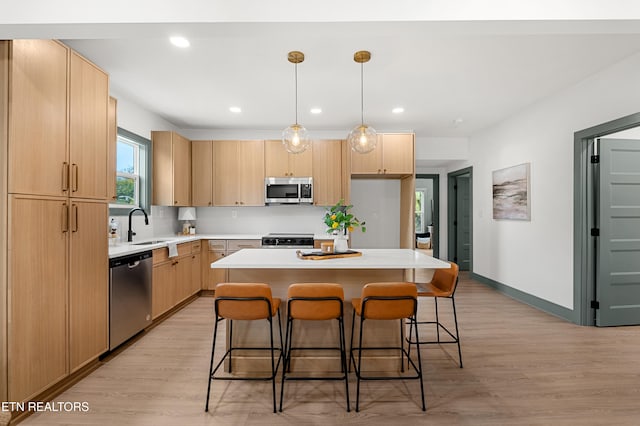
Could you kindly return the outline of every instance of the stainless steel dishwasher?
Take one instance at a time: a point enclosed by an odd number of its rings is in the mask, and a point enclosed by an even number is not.
[[[152,251],[143,252],[110,259],[110,305],[109,328],[109,350],[112,350],[151,324],[152,294]]]

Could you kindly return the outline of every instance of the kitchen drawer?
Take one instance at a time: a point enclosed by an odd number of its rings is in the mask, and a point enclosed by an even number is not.
[[[236,251],[247,248],[261,248],[262,244],[262,240],[227,240],[227,251],[229,252]]]
[[[227,250],[227,241],[225,240],[208,240],[208,250],[211,251],[223,251],[223,252]]]
[[[200,253],[201,249],[201,241],[199,240],[191,243],[191,253],[196,254],[196,253]]]
[[[169,260],[168,249],[167,247],[164,247],[153,250],[153,264],[155,265]],[[182,257],[191,254],[192,248],[191,243],[183,243],[177,245],[178,257]]]

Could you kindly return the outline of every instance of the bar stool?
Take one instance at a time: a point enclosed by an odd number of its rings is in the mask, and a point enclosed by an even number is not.
[[[276,413],[276,375],[282,354],[282,333],[279,309],[281,301],[277,298],[272,298],[271,288],[265,283],[219,283],[215,289],[215,299],[214,303],[215,321],[205,412],[208,411],[212,380],[257,380],[272,381],[273,401],[273,412]],[[267,350],[271,352],[271,375],[264,377],[219,377],[215,375],[227,357],[229,357],[229,372],[231,372],[232,360],[232,353],[236,350]],[[266,319],[269,324],[270,347],[233,347],[233,320],[261,320]],[[229,348],[215,367],[213,367],[216,341],[219,321],[229,319]],[[280,337],[280,348],[274,346],[272,318],[278,313],[278,326]],[[276,365],[275,351],[279,351]]]
[[[343,312],[344,292],[341,284],[329,283],[296,283],[289,285],[287,299],[287,323],[286,327],[280,403],[280,411],[282,411],[284,392],[284,384],[286,380],[344,380],[346,397],[347,412],[350,411],[347,365],[346,359],[344,323]],[[288,376],[291,368],[291,352],[304,350],[336,350],[340,351],[342,377]],[[294,320],[317,321],[324,321],[338,319],[339,347],[293,347],[293,328]]]
[[[454,296],[458,281],[459,268],[456,263],[450,262],[451,267],[447,269],[436,269],[431,281],[425,284],[417,284],[418,288],[418,297],[433,298],[435,307],[435,321],[417,321],[417,324],[434,324],[436,327],[436,341],[421,341],[420,344],[457,344],[460,368],[463,368],[457,316]],[[439,321],[438,302],[439,298],[451,299],[455,328],[455,335]],[[443,341],[440,337],[440,329],[447,333],[451,339]],[[409,352],[412,344],[416,344],[418,339],[412,341],[411,328],[407,341],[409,344]]]
[[[415,328],[416,338],[418,334],[417,325],[415,320],[417,309],[417,289],[415,283],[403,282],[381,282],[365,284],[360,298],[352,300],[353,314],[350,354],[350,367],[353,363],[357,379],[356,413],[359,409],[360,380],[398,380],[417,379],[420,383],[422,406],[422,411],[426,410],[421,359],[418,341],[417,346],[417,365],[413,362],[404,346],[404,320],[410,319],[410,327]],[[401,355],[401,372],[404,372],[404,356],[407,355],[408,365],[411,365],[416,374],[412,376],[399,375],[395,376],[367,376],[362,373],[362,350],[383,350],[399,350]],[[363,332],[365,321],[369,319],[380,320],[400,320],[400,345],[388,347],[363,347]],[[353,340],[356,314],[360,317],[359,339],[357,348],[353,344]],[[358,351],[358,359],[357,366],[354,359],[354,350]]]

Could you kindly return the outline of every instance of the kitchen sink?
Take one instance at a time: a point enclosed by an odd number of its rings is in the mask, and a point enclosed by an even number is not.
[[[162,243],[167,242],[167,240],[150,240],[148,241],[140,242],[136,243],[132,243],[132,245],[148,245]]]

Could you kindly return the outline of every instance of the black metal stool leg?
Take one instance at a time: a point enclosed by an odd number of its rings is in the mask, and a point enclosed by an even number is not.
[[[212,377],[214,358],[216,338],[217,338],[218,319],[216,317],[214,328],[213,341],[212,345],[211,358],[208,380],[207,396],[206,399],[205,412],[208,412],[209,408],[209,403]]]
[[[423,374],[421,356],[420,351],[420,344],[418,332],[418,325],[416,316],[415,315],[412,322],[415,326],[416,342],[416,347],[418,362],[418,372],[420,384],[421,391],[422,405],[422,411],[426,411],[425,397],[424,393]]]
[[[462,358],[461,351],[460,341],[458,325],[456,309],[455,300],[453,296],[451,298],[452,302],[454,318],[455,327],[456,331],[456,338],[458,349],[459,358],[460,364],[460,368],[463,368]]]
[[[344,321],[343,317],[338,318],[339,328],[340,347],[341,355],[341,365],[342,371],[344,375],[345,381],[345,388],[347,408],[347,412],[350,412],[349,388],[348,381],[348,374],[346,362],[346,350],[344,326]]]

